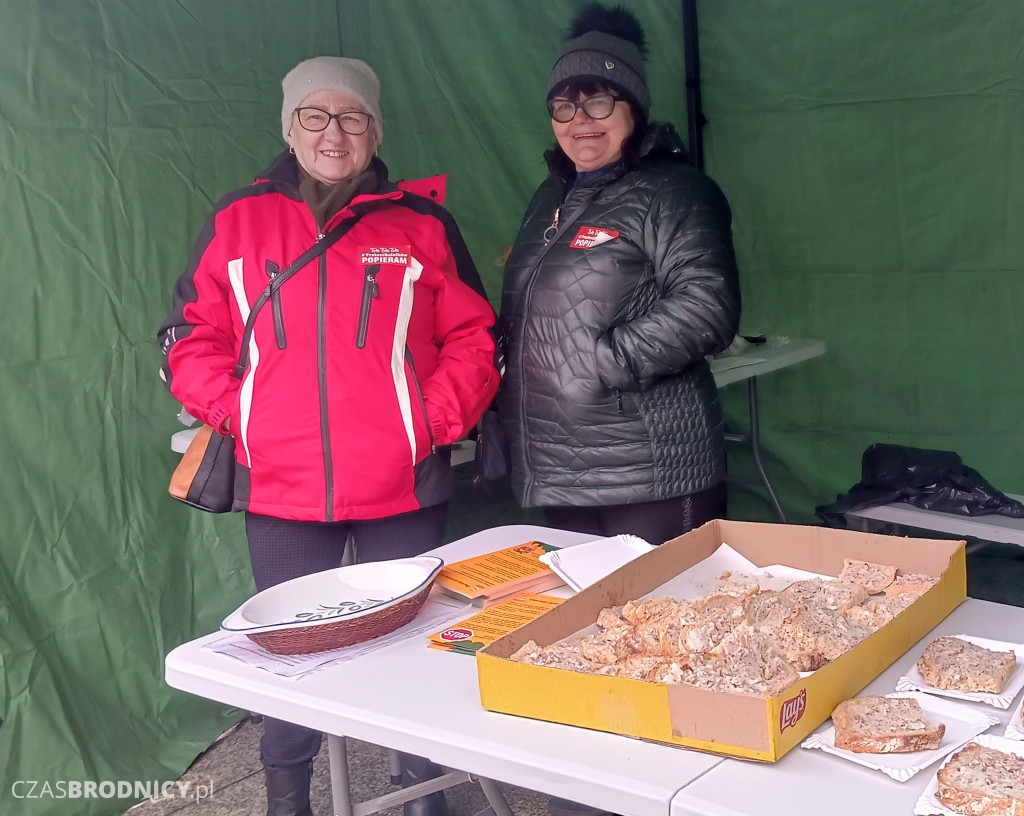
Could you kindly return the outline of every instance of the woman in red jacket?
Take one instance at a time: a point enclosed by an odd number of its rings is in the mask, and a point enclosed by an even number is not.
[[[491,309],[456,224],[440,205],[394,184],[376,153],[382,138],[378,79],[368,65],[355,59],[320,57],[301,62],[283,80],[282,134],[289,146],[254,183],[221,199],[200,235],[188,268],[176,283],[173,307],[159,334],[166,359],[161,372],[171,391],[192,415],[236,439],[235,510],[246,510],[246,529],[257,590],[338,565],[350,535],[359,562],[414,556],[442,544],[447,504],[454,491],[447,447],[473,427],[497,390]],[[322,736],[309,730],[267,718],[261,748],[268,786],[268,816],[309,815],[309,778]],[[325,236],[336,242],[286,281],[256,318],[242,378],[233,375],[250,309],[272,278]],[[410,785],[438,771],[424,760],[403,754],[404,781]],[[410,802],[405,813],[444,814],[443,793]]]

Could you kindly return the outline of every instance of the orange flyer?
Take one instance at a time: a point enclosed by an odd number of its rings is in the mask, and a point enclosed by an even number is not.
[[[563,599],[543,594],[523,594],[511,598],[489,607],[459,623],[429,637],[430,647],[444,650],[470,654],[561,603]]]
[[[494,598],[529,589],[550,589],[563,583],[551,569],[539,560],[540,556],[559,548],[541,542],[531,541],[479,556],[445,565],[438,574],[435,583],[449,594],[471,600],[479,598]],[[537,586],[538,579],[549,579],[546,586]]]

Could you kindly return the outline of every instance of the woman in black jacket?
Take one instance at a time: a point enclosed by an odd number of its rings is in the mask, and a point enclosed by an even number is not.
[[[513,490],[523,507],[543,507],[549,525],[602,535],[632,533],[657,545],[725,512],[725,442],[721,407],[706,357],[728,348],[738,328],[740,300],[728,202],[716,184],[690,164],[672,126],[648,123],[650,96],[645,80],[642,27],[630,12],[593,5],[579,13],[551,71],[547,103],[557,144],[546,156],[551,172],[532,198],[506,267],[501,312],[507,370],[498,400],[502,423],[511,444]]]

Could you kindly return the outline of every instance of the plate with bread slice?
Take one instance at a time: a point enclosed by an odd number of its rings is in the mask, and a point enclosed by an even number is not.
[[[996,736],[983,734],[972,740],[950,755],[932,778],[916,804],[913,812],[918,816],[959,816],[963,814],[1024,814],[1024,744]]]
[[[923,769],[965,744],[999,721],[998,717],[962,704],[935,698],[919,692],[898,692],[884,696],[867,695],[843,701],[833,710],[831,727],[804,740],[801,747],[821,750],[883,773],[900,782],[906,781]]]
[[[984,703],[1000,709],[1008,709],[1024,686],[1024,644],[993,640],[961,634],[936,638],[925,647],[915,665],[896,682],[897,691],[920,691],[967,701]]]

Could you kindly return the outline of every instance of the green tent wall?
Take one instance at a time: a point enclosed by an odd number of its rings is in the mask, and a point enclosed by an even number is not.
[[[169,690],[162,682],[162,656],[179,643],[212,630],[252,589],[240,516],[207,517],[165,497],[177,406],[158,380],[154,333],[168,306],[171,286],[210,207],[222,193],[248,182],[282,147],[278,126],[280,77],[305,56],[335,53],[367,59],[383,80],[384,140],[381,154],[398,178],[449,172],[449,207],[460,222],[493,299],[500,293],[500,258],[544,169],[540,154],[552,139],[542,102],[548,67],[575,2],[539,0],[229,0],[132,3],[125,0],[0,0],[0,189],[3,351],[0,355],[0,492],[3,502],[0,560],[0,814],[120,814],[131,800],[15,799],[16,781],[172,780],[239,714]],[[698,2],[707,168],[732,201],[744,296],[743,332],[823,338],[828,355],[761,380],[763,442],[786,509],[799,522],[858,480],[860,452],[876,440],[955,450],[1001,488],[1022,493],[1022,362],[1024,155],[1024,7],[1016,0],[870,0],[856,4],[823,4],[815,0]],[[686,130],[680,4],[674,0],[628,2],[649,30],[653,115]],[[768,520],[771,512],[756,489],[731,491],[732,516]],[[734,385],[723,393],[731,419],[744,420],[744,390]],[[474,495],[475,525],[488,523],[488,498]],[[730,465],[740,472],[751,464],[738,454]]]

